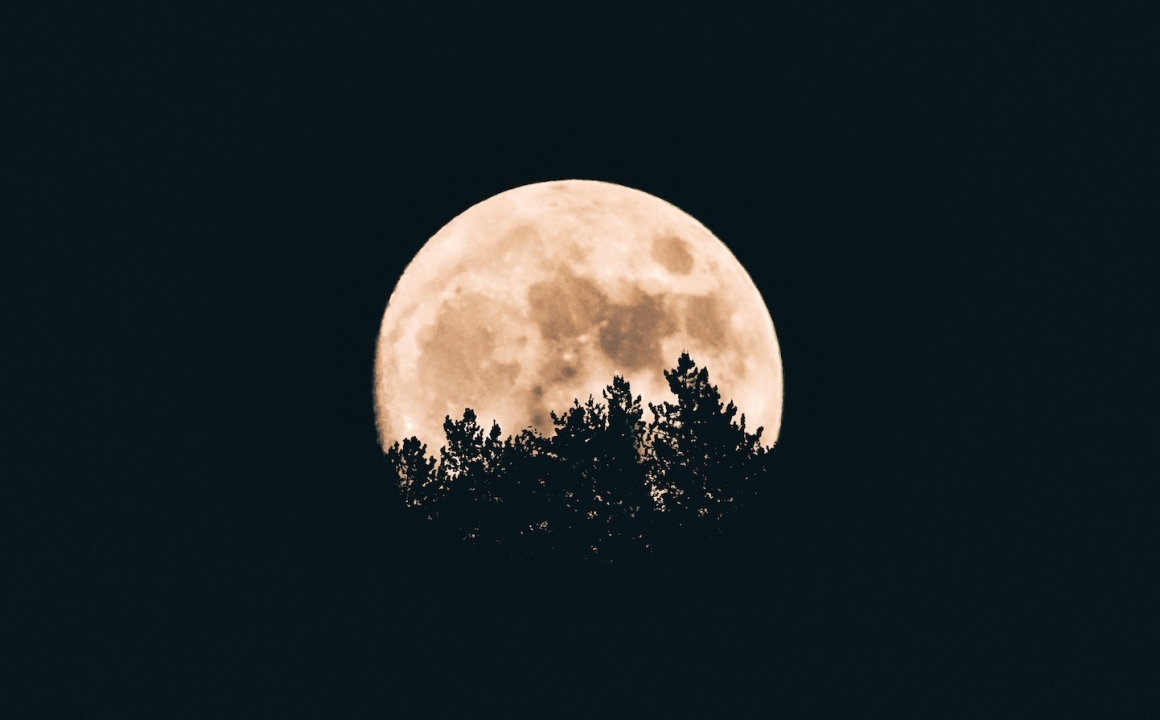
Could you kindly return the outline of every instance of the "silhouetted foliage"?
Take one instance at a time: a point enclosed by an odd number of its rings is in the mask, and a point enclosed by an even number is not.
[[[707,370],[697,368],[687,354],[682,354],[676,369],[663,373],[678,402],[649,406],[656,418],[648,429],[649,464],[652,482],[662,495],[662,508],[683,523],[702,518],[716,522],[724,517],[752,486],[748,481],[761,464],[754,460],[764,458],[764,449],[760,442],[762,428],[751,434],[746,431],[744,415],[734,424],[738,409],[732,402],[723,407],[718,389],[709,383]]]
[[[414,436],[394,445],[385,453],[406,503],[473,546],[491,548],[517,555],[562,554],[608,559],[634,557],[705,540],[718,532],[724,519],[751,498],[758,477],[765,472],[768,452],[761,444],[762,429],[749,433],[733,402],[723,405],[717,388],[710,383],[708,373],[684,353],[665,375],[676,403],[648,404],[654,419],[645,424],[640,396],[633,396],[628,382],[618,375],[602,393],[603,401],[576,401],[562,413],[552,413],[553,433],[547,438],[530,429],[504,439],[497,423],[485,434],[472,408],[465,409],[461,420],[444,420],[445,443],[437,461]]]

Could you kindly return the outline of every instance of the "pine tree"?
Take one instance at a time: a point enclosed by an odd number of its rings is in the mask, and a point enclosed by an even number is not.
[[[438,470],[439,496],[437,515],[463,538],[475,544],[481,536],[482,516],[487,515],[488,489],[485,447],[482,428],[477,421],[475,412],[468,407],[464,412],[462,420],[454,421],[449,416],[445,418],[444,427],[446,442],[441,450]]]
[[[647,545],[647,521],[653,510],[654,504],[645,473],[643,460],[645,423],[641,420],[643,413],[640,396],[633,396],[629,382],[622,377],[615,376],[612,383],[602,392],[607,405],[604,426],[596,436],[595,496],[606,522],[601,542],[616,554],[644,550]]]
[[[436,487],[435,458],[426,456],[427,446],[413,436],[404,440],[401,444],[397,442],[386,452],[386,460],[398,477],[398,486],[408,506],[425,508],[431,512],[436,498],[432,496]]]
[[[718,388],[710,383],[707,369],[698,367],[686,352],[681,354],[676,369],[663,373],[678,402],[648,405],[655,416],[647,431],[651,484],[669,524],[684,525],[717,521],[733,510],[749,491],[754,476],[759,472],[764,450],[760,443],[761,429],[754,433],[746,432],[744,415],[735,423],[738,410],[733,401],[723,406]]]
[[[606,408],[591,397],[582,405],[578,400],[562,414],[551,413],[554,431],[548,442],[548,453],[551,460],[547,481],[557,495],[557,507],[549,523],[557,529],[554,535],[554,545],[571,553],[598,552],[600,538],[601,508],[596,496],[598,434],[606,424]]]

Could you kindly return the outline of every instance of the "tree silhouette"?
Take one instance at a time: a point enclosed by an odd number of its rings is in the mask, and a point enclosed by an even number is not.
[[[438,477],[435,472],[435,459],[426,457],[426,446],[414,436],[403,441],[401,445],[397,442],[387,451],[386,458],[398,477],[397,483],[407,505],[411,507],[423,507],[433,511],[434,504],[431,500],[438,484]]]
[[[751,434],[746,431],[744,415],[735,423],[738,410],[732,401],[723,406],[718,388],[710,383],[707,369],[699,369],[687,353],[682,353],[675,370],[665,370],[664,375],[678,402],[649,406],[655,417],[648,428],[649,476],[655,493],[660,496],[662,510],[680,524],[699,521],[718,522],[741,502],[752,489],[753,476],[760,472],[766,451],[760,442],[762,428]]]
[[[385,453],[405,503],[474,547],[497,549],[513,555],[563,554],[606,559],[629,558],[701,541],[718,532],[724,519],[751,498],[757,478],[766,470],[768,454],[760,442],[762,429],[749,433],[733,402],[723,405],[717,387],[710,384],[708,373],[683,352],[675,368],[664,373],[676,401],[649,405],[654,420],[645,424],[640,396],[633,396],[628,381],[617,375],[602,393],[603,400],[576,401],[562,413],[551,412],[553,434],[544,437],[530,428],[504,439],[497,423],[485,434],[472,408],[465,409],[461,420],[444,419],[445,442],[436,461],[414,436],[394,445]]]

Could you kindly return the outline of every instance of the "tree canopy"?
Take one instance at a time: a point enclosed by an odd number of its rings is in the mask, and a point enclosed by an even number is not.
[[[552,412],[552,434],[542,435],[529,428],[505,438],[496,423],[486,433],[469,407],[460,420],[444,419],[446,441],[435,458],[415,436],[394,444],[385,455],[406,505],[470,545],[517,555],[563,554],[605,559],[640,557],[684,543],[701,541],[719,532],[723,520],[748,502],[767,466],[768,451],[761,443],[762,428],[749,432],[734,403],[723,404],[717,387],[710,383],[708,373],[683,352],[675,368],[664,373],[676,401],[648,405],[653,420],[645,423],[641,397],[633,395],[628,381],[617,375],[602,393],[603,400],[576,401],[561,413]]]

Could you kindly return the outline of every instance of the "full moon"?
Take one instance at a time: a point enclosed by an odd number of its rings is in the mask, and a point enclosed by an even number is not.
[[[777,439],[782,414],[783,378],[780,350],[770,315],[753,281],[725,244],[694,218],[665,201],[641,191],[606,182],[570,180],[527,185],[503,192],[465,210],[432,236],[407,267],[390,297],[381,325],[375,361],[376,422],[382,447],[415,435],[433,451],[444,445],[443,418],[460,419],[465,408],[473,408],[485,429],[496,420],[506,437],[531,426],[542,434],[552,434],[550,411],[562,412],[576,399],[597,398],[616,374],[625,377],[646,404],[674,400],[662,371],[674,367],[683,350],[707,371],[726,402],[733,399],[751,431],[764,426],[763,442],[770,446]]]

